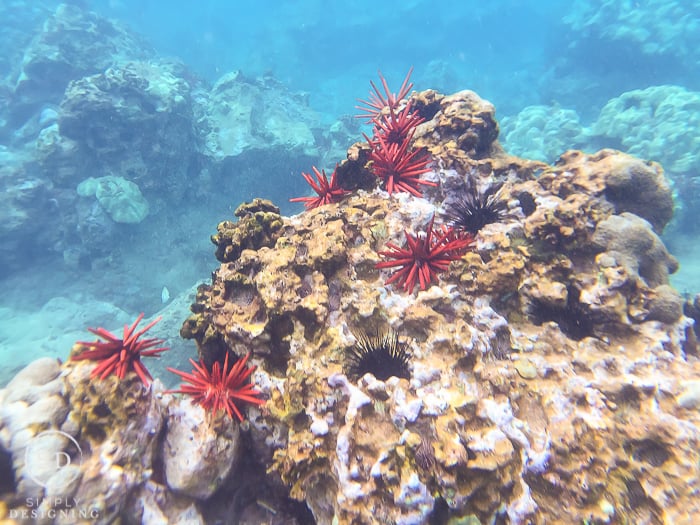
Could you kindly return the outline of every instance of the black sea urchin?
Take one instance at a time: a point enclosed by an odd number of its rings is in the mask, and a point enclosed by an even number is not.
[[[372,336],[362,332],[353,334],[358,342],[348,351],[347,359],[348,367],[347,371],[349,376],[356,379],[361,377],[367,373],[372,373],[378,380],[385,380],[393,376],[410,379],[410,370],[409,366],[410,354],[407,350],[407,345],[398,341],[398,333],[392,332],[384,334],[377,333]]]
[[[467,232],[474,235],[486,225],[497,222],[503,219],[507,211],[507,204],[500,194],[503,183],[496,183],[483,190],[479,190],[475,185],[468,189],[448,206],[446,217],[455,230]]]

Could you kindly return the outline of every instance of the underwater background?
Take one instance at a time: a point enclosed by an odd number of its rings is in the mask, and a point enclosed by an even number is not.
[[[700,167],[700,1],[538,1],[271,2],[78,0],[0,2],[0,523],[299,524],[388,523],[399,525],[582,523],[697,524],[700,520],[700,269],[699,258]]]
[[[395,87],[412,66],[414,87],[448,93],[470,88],[496,106],[502,146],[511,154],[552,163],[569,148],[593,151],[610,146],[662,164],[673,185],[676,211],[662,238],[681,264],[672,281],[681,292],[692,295],[700,291],[700,270],[697,263],[700,142],[699,2],[650,0],[643,2],[582,1],[407,2],[323,2],[319,0],[279,4],[264,2],[110,1],[56,3],[10,1],[0,4],[0,184],[2,191],[0,214],[0,384],[28,362],[41,355],[63,357],[87,326],[121,326],[143,310],[148,317],[175,302],[173,328],[183,321],[195,286],[211,273],[213,247],[209,238],[218,222],[228,218],[239,204],[256,196],[273,200],[286,215],[303,209],[287,199],[307,192],[300,174],[313,164],[330,170],[365,129],[352,114],[379,69]],[[193,349],[170,337],[168,342],[187,356]]]

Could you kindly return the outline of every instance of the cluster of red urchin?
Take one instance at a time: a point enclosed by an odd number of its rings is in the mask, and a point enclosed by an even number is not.
[[[222,368],[221,363],[215,362],[210,369],[202,361],[198,364],[190,360],[195,368],[190,374],[168,367],[168,370],[182,377],[188,384],[183,384],[179,390],[172,390],[165,393],[184,393],[194,396],[194,401],[213,413],[224,410],[231,418],[235,415],[241,422],[244,418],[236,403],[238,401],[262,406],[265,401],[257,397],[262,393],[255,389],[248,379],[256,366],[247,367],[246,363],[250,354],[236,360],[229,366],[229,356],[227,352]],[[169,348],[162,346],[164,340],[156,338],[142,339],[143,335],[162,319],[158,317],[141,330],[135,330],[145,314],[141,313],[133,324],[124,326],[122,338],[103,328],[87,329],[103,340],[76,343],[85,348],[70,359],[74,361],[87,360],[98,361],[90,377],[104,380],[112,373],[121,381],[129,371],[134,371],[146,387],[153,378],[141,361],[141,357],[158,357]]]
[[[363,118],[374,127],[372,138],[365,135],[370,151],[368,167],[380,179],[390,196],[395,192],[407,192],[417,197],[422,197],[420,186],[438,186],[435,182],[420,179],[421,175],[432,171],[428,168],[429,156],[423,149],[412,149],[411,144],[416,128],[425,121],[414,109],[412,100],[405,100],[413,85],[410,81],[411,67],[397,94],[392,93],[385,78],[379,73],[382,91],[370,80],[372,90],[368,99],[359,101],[360,105],[355,107],[362,112],[356,118]],[[453,226],[434,227],[434,216],[425,230],[414,235],[405,231],[406,246],[401,248],[391,243],[387,245],[388,249],[378,253],[389,260],[378,263],[375,268],[397,268],[385,284],[397,283],[410,294],[418,283],[424,291],[438,273],[447,269],[451,261],[461,258],[474,241],[472,233]],[[314,167],[315,181],[310,174],[302,174],[318,196],[292,198],[291,202],[304,202],[306,210],[327,204],[341,201],[349,192],[339,186],[335,169],[329,182],[325,173]]]
[[[370,158],[372,172],[383,181],[385,188],[390,195],[395,191],[404,191],[421,198],[420,185],[437,186],[434,182],[423,180],[420,176],[431,171],[428,167],[429,155],[422,149],[412,149],[410,146],[416,127],[425,120],[414,111],[410,100],[404,104],[404,100],[413,85],[409,80],[412,72],[412,67],[406,76],[398,93],[394,95],[389,89],[386,79],[379,72],[384,94],[371,81],[372,91],[368,100],[362,100],[356,108],[363,112],[358,118],[365,118],[369,124],[373,125],[373,138],[365,137],[371,149]]]
[[[369,168],[375,176],[381,179],[385,188],[390,195],[396,192],[408,192],[421,198],[420,185],[437,186],[437,184],[420,178],[422,174],[430,172],[428,165],[430,158],[423,149],[415,150],[410,146],[416,127],[425,120],[414,111],[411,101],[405,102],[405,97],[414,85],[409,81],[412,71],[411,67],[397,95],[391,92],[385,78],[379,73],[384,92],[383,94],[371,80],[372,91],[368,100],[360,100],[360,106],[355,106],[363,113],[356,118],[365,118],[367,123],[373,125],[373,134],[372,139],[364,135],[370,147]],[[313,170],[316,180],[308,173],[301,174],[317,195],[291,198],[290,202],[303,202],[307,210],[331,203],[340,202],[350,191],[342,188],[339,184],[334,170],[329,181],[324,170],[319,171],[314,165]]]

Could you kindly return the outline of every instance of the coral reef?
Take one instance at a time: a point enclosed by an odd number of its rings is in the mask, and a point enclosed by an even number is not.
[[[412,94],[410,102],[424,122],[416,128],[412,144],[431,153],[434,170],[425,177],[440,186],[426,189],[424,199],[405,194],[358,190],[343,200],[290,217],[259,211],[260,202],[238,222],[221,224],[214,239],[221,264],[208,285],[202,285],[181,335],[195,339],[202,359],[215,362],[228,349],[241,356],[249,352],[258,367],[256,383],[269,399],[263,411],[249,414],[252,451],[269,464],[269,473],[288,486],[292,497],[306,502],[318,523],[420,523],[440,517],[478,522],[609,522],[690,523],[687,517],[697,515],[699,419],[692,379],[699,372],[691,319],[682,315],[682,300],[668,285],[668,276],[677,266],[657,236],[672,216],[672,197],[660,167],[608,149],[592,155],[569,151],[553,166],[509,156],[499,147],[493,107],[470,91],[447,96],[430,91]],[[376,267],[382,246],[399,241],[405,231],[420,231],[454,194],[476,184],[501,184],[500,195],[508,207],[499,221],[484,226],[477,234],[474,249],[452,262],[438,283],[410,297],[385,285]],[[357,345],[357,332],[379,333],[399,332],[410,356],[410,378],[347,377],[347,355]],[[355,145],[337,169],[342,178],[367,171],[367,147]],[[255,213],[270,214],[275,234],[264,234]]]
[[[600,147],[614,147],[643,159],[655,161],[661,164],[673,187],[677,199],[674,226],[678,231],[695,232],[698,227],[695,211],[700,203],[699,196],[700,178],[696,176],[700,163],[697,152],[698,135],[695,131],[700,123],[697,109],[700,104],[700,94],[679,86],[664,85],[629,91],[607,101],[596,119],[588,126],[581,125],[574,110],[559,110],[570,115],[567,122],[554,118],[541,125],[533,115],[546,114],[546,108],[538,106],[526,108],[516,116],[504,119],[505,145],[511,153],[536,158],[555,158],[566,149],[579,148],[592,151]],[[662,204],[664,214],[670,214],[671,203],[667,201]],[[541,146],[546,144],[550,152],[545,156],[540,156]],[[635,190],[640,191],[634,181],[630,181]]]
[[[293,93],[269,75],[256,79],[246,78],[239,72],[224,75],[212,88],[176,60],[156,59],[153,51],[135,35],[77,2],[59,5],[52,14],[40,6],[25,7],[49,18],[14,44],[27,40],[22,58],[0,87],[0,134],[3,144],[0,148],[0,190],[2,205],[0,235],[0,264],[10,272],[21,267],[17,253],[40,260],[50,257],[62,258],[67,268],[83,271],[104,266],[116,266],[128,238],[168,220],[194,209],[192,196],[209,199],[212,209],[226,209],[228,196],[217,189],[234,180],[239,193],[247,195],[294,195],[300,188],[295,178],[261,176],[273,171],[293,172],[320,160],[346,149],[351,126],[340,121],[332,131],[320,130],[318,115],[308,107],[308,94]],[[82,184],[88,177],[115,184],[101,184],[99,194]],[[163,237],[163,252],[177,234],[174,230]],[[19,7],[2,8],[11,20]]]
[[[648,0],[642,3],[620,2],[613,0],[574,0],[570,13],[564,17],[564,22],[571,27],[574,34],[580,35],[577,40],[588,40],[602,42],[609,45],[613,43],[637,50],[642,55],[661,57],[681,63],[693,68],[697,60],[697,47],[699,42],[697,30],[698,3],[675,0]],[[581,45],[576,40],[572,45]]]
[[[504,147],[511,153],[525,158],[549,162],[553,162],[566,150],[587,148],[589,144],[589,131],[580,121],[579,116],[576,111],[560,107],[556,105],[552,106],[537,105],[524,107],[517,115],[504,117],[500,121],[502,142]]]
[[[606,102],[595,119],[588,125],[582,124],[576,111],[555,106],[529,106],[520,111],[517,115],[503,118],[501,122],[504,147],[511,153],[529,158],[552,162],[567,149],[591,150],[602,145],[619,149],[643,159],[659,162],[664,168],[671,179],[680,184],[683,179],[694,177],[699,165],[695,144],[699,141],[695,131],[700,123],[697,109],[700,105],[700,94],[675,85],[662,85],[628,91]]]
[[[191,92],[192,86],[182,78],[182,73],[175,64],[165,63],[130,61],[113,66],[100,73],[75,80],[69,84],[60,105],[57,125],[58,137],[50,141],[45,141],[46,147],[41,152],[43,166],[48,170],[59,170],[54,179],[57,184],[77,186],[87,172],[108,175],[112,173],[129,174],[128,180],[137,184],[146,195],[165,195],[176,201],[182,196],[187,186],[189,159],[194,152]]]
[[[695,146],[700,139],[696,131],[700,123],[700,93],[687,90],[680,86],[664,85],[626,92],[608,101],[601,110],[598,118],[592,127],[594,133],[608,140],[611,144],[639,157],[659,162],[674,180],[679,175],[692,176],[700,167],[700,160]]]
[[[66,369],[55,360],[46,358],[29,364],[2,392],[0,422],[3,449],[11,451],[16,488],[15,499],[10,500],[11,507],[17,507],[20,513],[28,510],[21,504],[28,498],[37,498],[38,523],[76,523],[76,515],[53,521],[51,511],[57,515],[67,498],[83,502],[88,517],[97,518],[97,522],[107,523],[119,514],[130,496],[150,475],[156,451],[155,443],[164,423],[158,400],[145,391],[136,375],[130,375],[122,382],[113,376],[105,381],[90,381],[90,367],[82,364]],[[58,455],[68,458],[66,468],[56,469],[54,459]]]

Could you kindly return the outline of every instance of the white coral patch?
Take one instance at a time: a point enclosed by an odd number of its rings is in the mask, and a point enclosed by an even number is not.
[[[415,399],[407,402],[406,393],[402,388],[397,387],[393,394],[392,418],[393,422],[398,425],[403,425],[406,421],[413,422],[417,419],[423,406],[423,401],[420,399]]]
[[[334,373],[328,379],[328,384],[333,388],[339,388],[342,390],[343,394],[349,397],[348,410],[346,416],[346,422],[350,415],[354,418],[359,408],[367,404],[371,403],[371,398],[350,382],[344,374],[340,373]]]
[[[517,443],[522,447],[528,449],[530,448],[529,442],[526,436],[521,429],[525,424],[521,421],[514,417],[511,406],[508,400],[502,403],[498,403],[490,399],[484,399],[480,402],[478,416],[490,420],[496,425],[513,441]]]
[[[522,489],[522,493],[519,498],[509,504],[506,509],[510,522],[515,525],[525,522],[525,519],[535,513],[538,507],[531,495],[531,492],[529,487],[522,478],[519,481]]]

